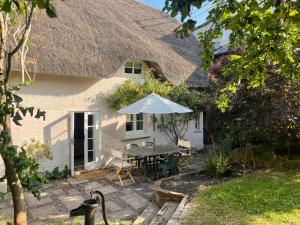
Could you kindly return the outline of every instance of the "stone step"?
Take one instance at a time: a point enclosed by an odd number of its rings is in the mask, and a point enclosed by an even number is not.
[[[185,196],[181,201],[178,206],[177,208],[169,220],[167,224],[168,225],[180,225],[184,217],[185,217],[191,213],[192,211],[192,204],[189,199],[188,196]]]
[[[159,209],[158,208],[156,204],[151,202],[136,219],[133,224],[134,225],[148,225],[153,218],[157,213]]]
[[[167,224],[169,220],[172,216],[176,209],[179,203],[175,202],[168,201],[170,202],[166,202],[154,217],[149,224],[150,225],[165,225]]]

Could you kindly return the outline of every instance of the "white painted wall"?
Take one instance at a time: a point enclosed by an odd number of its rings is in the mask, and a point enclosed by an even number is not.
[[[185,140],[191,141],[192,148],[201,149],[204,147],[203,144],[203,114],[201,111],[200,116],[200,129],[196,130],[195,127],[195,121],[193,120],[189,121],[187,131],[184,137]],[[173,144],[173,143],[170,139],[165,133],[161,132],[160,132],[159,128],[157,128],[157,132],[156,139],[157,143],[166,144]]]
[[[24,118],[22,128],[15,125],[12,126],[13,140],[15,144],[20,144],[33,138],[41,141],[50,143],[53,156],[53,161],[46,160],[41,163],[41,170],[51,170],[57,166],[62,167],[70,164],[70,145],[69,138],[70,134],[69,111],[99,111],[101,115],[100,159],[103,166],[110,162],[110,150],[113,148],[119,150],[123,149],[126,143],[135,143],[140,144],[146,140],[151,140],[152,134],[152,125],[150,116],[145,116],[145,137],[141,139],[131,140],[125,140],[125,116],[115,112],[106,104],[105,96],[110,93],[128,78],[123,73],[123,67],[113,77],[99,80],[95,79],[60,76],[48,75],[37,75],[36,79],[33,86],[24,88],[19,93],[24,99],[24,106],[34,106],[46,111],[46,120],[31,118]],[[191,140],[193,145],[199,148],[203,148],[203,132],[194,132],[194,123],[191,122],[189,131],[187,132],[186,139]],[[162,134],[157,130],[157,143],[161,145],[170,141]],[[139,76],[135,81],[142,81],[144,76]]]

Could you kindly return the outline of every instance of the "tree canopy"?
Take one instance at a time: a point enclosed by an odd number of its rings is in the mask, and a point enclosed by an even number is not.
[[[213,64],[215,51],[214,44],[215,40],[222,37],[225,31],[230,31],[229,42],[231,53],[230,59],[228,63],[222,67],[223,76],[230,78],[220,91],[220,95],[217,103],[220,109],[224,111],[229,106],[230,102],[229,96],[236,93],[241,84],[245,85],[250,89],[265,85],[267,78],[273,74],[284,77],[286,79],[300,79],[300,34],[299,36],[300,24],[299,1],[287,0],[209,0],[212,7],[207,18],[207,30],[198,34],[200,42],[201,60],[202,66],[207,69]],[[170,13],[172,17],[179,16],[181,20],[182,25],[176,29],[177,35],[184,37],[188,36],[190,32],[194,32],[199,27],[197,23],[193,18],[192,11],[204,9],[206,0],[191,0],[187,1],[177,0],[166,0],[164,10]]]

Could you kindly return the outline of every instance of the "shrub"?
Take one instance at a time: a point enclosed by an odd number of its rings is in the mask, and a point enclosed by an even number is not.
[[[213,176],[220,177],[225,175],[230,169],[231,165],[229,156],[232,150],[232,139],[230,136],[226,135],[225,137],[220,140],[218,147],[216,150],[212,149],[207,149],[207,150],[204,157],[205,158],[204,163],[204,167],[209,174]]]
[[[277,150],[273,147],[269,145],[248,145],[243,148],[238,148],[234,150],[230,153],[230,158],[231,162],[237,163],[243,167],[246,168],[266,168],[279,167],[284,166],[289,164],[288,161],[288,157],[286,156],[282,156],[276,155],[275,150]]]
[[[50,148],[47,144],[41,143],[41,142],[37,140],[32,138],[28,144],[28,142],[24,142],[21,146],[22,149],[25,150],[26,153],[29,158],[37,160],[46,159],[52,160],[52,155],[50,149]]]
[[[48,170],[43,173],[45,177],[49,180],[53,180],[58,179],[67,178],[70,174],[70,170],[66,164],[64,168],[61,172],[59,169],[59,167],[54,168],[51,172],[49,171]]]
[[[233,141],[231,137],[227,135],[228,136],[226,136],[220,140],[219,148],[221,152],[225,153],[227,155],[231,152],[232,148],[232,143]]]
[[[223,152],[218,150],[219,151],[212,151],[212,150],[205,153],[204,158],[204,169],[212,176],[221,177],[223,176],[229,171],[230,167],[229,157]]]

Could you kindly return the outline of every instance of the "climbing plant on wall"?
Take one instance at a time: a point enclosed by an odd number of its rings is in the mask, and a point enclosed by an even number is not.
[[[107,101],[113,109],[118,110],[152,93],[156,93],[163,97],[170,99],[170,100],[187,107],[193,110],[193,113],[181,115],[177,114],[173,114],[165,115],[161,117],[158,123],[158,127],[175,143],[177,143],[178,138],[182,138],[186,133],[189,121],[191,120],[202,111],[205,110],[205,106],[210,97],[207,93],[189,89],[186,85],[172,85],[167,82],[162,82],[152,76],[148,74],[145,77],[145,81],[141,83],[135,82],[131,80],[126,81],[110,95],[107,97]]]

